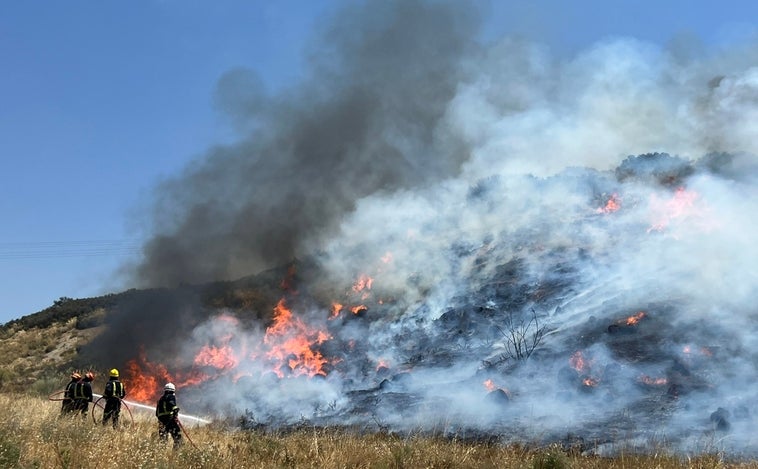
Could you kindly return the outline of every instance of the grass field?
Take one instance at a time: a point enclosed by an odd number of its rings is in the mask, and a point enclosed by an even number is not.
[[[94,424],[91,418],[60,418],[60,403],[36,395],[0,393],[0,467],[5,468],[217,468],[536,468],[649,468],[654,469],[693,468],[758,468],[758,461],[728,461],[716,453],[692,458],[670,455],[664,451],[646,455],[623,455],[613,458],[586,457],[556,448],[533,448],[497,445],[418,436],[404,437],[388,434],[359,434],[337,429],[305,428],[278,434],[240,430],[229,425],[213,424],[202,426],[186,424],[185,429],[189,437],[181,448],[174,450],[171,444],[158,441],[156,422],[149,412],[134,412],[134,423],[117,430]]]

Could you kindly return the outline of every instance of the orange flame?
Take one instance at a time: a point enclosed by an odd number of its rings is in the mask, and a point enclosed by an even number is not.
[[[646,312],[639,312],[636,314],[631,316],[626,319],[626,324],[629,325],[636,325],[640,320],[646,316]]]
[[[352,286],[351,290],[346,292],[345,296],[350,296],[351,292],[359,294],[359,301],[363,301],[369,298],[371,295],[370,291],[372,287],[374,279],[366,274],[361,274]],[[342,303],[334,302],[332,306],[331,313],[328,319],[334,319],[338,317],[345,306]],[[367,306],[363,304],[349,307],[348,308],[354,315],[358,315],[363,311],[368,310]],[[380,304],[383,301],[379,300]]]
[[[581,351],[576,351],[569,359],[570,366],[579,373],[585,374],[589,373],[592,366],[593,360],[586,359]],[[599,379],[591,376],[586,376],[582,378],[582,382],[585,386],[592,387],[597,386]]]
[[[164,383],[172,382],[178,386],[196,385],[208,380],[226,376],[232,377],[235,381],[245,373],[238,373],[237,368],[243,360],[258,361],[265,369],[269,369],[281,378],[288,376],[327,376],[328,366],[338,363],[340,359],[324,357],[319,349],[320,345],[332,338],[327,330],[307,324],[304,320],[295,315],[282,297],[274,307],[272,324],[266,329],[264,339],[250,352],[246,352],[247,344],[244,337],[236,337],[238,319],[232,315],[223,314],[213,319],[217,321],[210,330],[214,331],[214,337],[197,349],[191,362],[166,364],[154,363],[147,359],[144,350],[140,350],[139,356],[126,364],[124,377],[128,382],[129,396],[137,401],[148,402],[156,400],[162,392]],[[366,305],[347,307],[340,303],[334,302],[328,319],[336,318],[344,311],[349,310],[356,315],[368,309]],[[367,275],[361,275],[352,287],[352,292],[367,294],[373,285],[373,279]],[[294,269],[290,270],[280,286],[293,293]],[[376,369],[387,368],[386,362],[380,361]],[[355,348],[355,340],[350,340],[348,348]],[[385,260],[389,262],[392,256],[388,253]]]
[[[372,287],[373,282],[373,278],[365,274],[361,274],[356,282],[352,285],[352,291],[356,293],[361,293],[360,297],[362,301],[370,297],[370,291]]]
[[[294,317],[292,311],[286,307],[284,299],[281,299],[274,309],[274,324],[267,329],[263,342],[271,347],[266,354],[267,358],[276,362],[273,371],[280,377],[284,377],[285,373],[297,376],[302,375],[312,376],[319,375],[326,376],[324,366],[330,362],[318,351],[311,349],[315,345],[321,344],[332,337],[327,332],[308,327],[302,320]]]
[[[491,392],[497,389],[492,379],[488,379],[484,381],[483,384],[487,390],[487,391]]]
[[[124,380],[127,388],[129,399],[144,403],[155,401],[160,396],[162,387],[165,383],[171,380],[166,369],[160,365],[156,365],[147,372],[141,368],[139,364],[136,360],[132,360],[127,363],[126,376]]]
[[[580,372],[585,371],[587,364],[581,351],[576,351],[569,359],[569,363],[571,367]]]
[[[492,379],[487,379],[482,383],[486,389],[488,393],[499,390],[505,393],[505,394],[508,398],[512,398],[511,392],[506,388],[502,387],[496,385]]]
[[[328,319],[333,319],[338,317],[343,307],[343,305],[336,302],[332,304],[331,313],[331,314]]]
[[[656,197],[651,197],[651,205],[655,220],[647,231],[662,231],[668,227],[672,221],[700,213],[695,204],[699,197],[698,193],[686,190],[684,187],[678,187],[671,199],[666,201],[662,201]]]
[[[359,292],[365,290],[363,289],[370,290],[374,279],[367,275],[361,274],[358,279],[352,287],[353,292]]]
[[[173,382],[179,388],[186,386],[195,386],[211,377],[194,369],[184,374],[170,374],[166,366],[148,361],[143,350],[141,350],[138,359],[131,360],[127,363],[124,380],[129,398],[138,402],[155,402],[162,393],[164,384],[168,382]]]
[[[610,213],[618,211],[621,207],[621,202],[617,194],[613,193],[609,198],[604,206],[597,209],[596,212],[599,213]]]
[[[227,369],[236,368],[240,360],[236,356],[233,349],[227,345],[221,347],[209,346],[207,345],[202,347],[194,359],[194,364],[201,366],[208,366],[220,369]]]

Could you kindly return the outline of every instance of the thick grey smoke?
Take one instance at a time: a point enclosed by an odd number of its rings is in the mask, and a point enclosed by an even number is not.
[[[312,49],[309,76],[295,89],[288,89],[275,96],[268,96],[250,71],[233,70],[219,81],[219,103],[247,134],[236,144],[210,149],[204,157],[187,168],[184,174],[159,186],[154,216],[154,238],[145,246],[143,262],[137,267],[135,278],[139,285],[162,286],[234,278],[274,266],[303,254],[302,241],[321,238],[336,228],[342,216],[354,209],[356,201],[373,193],[414,187],[457,174],[469,154],[459,139],[444,130],[444,116],[463,75],[463,61],[477,52],[474,39],[478,18],[462,5],[408,1],[399,2],[369,2],[361,8],[347,8],[317,37]]]
[[[685,451],[747,451],[755,447],[757,347],[754,331],[758,300],[756,229],[758,166],[758,46],[686,56],[628,38],[600,43],[566,61],[542,47],[509,38],[488,45],[475,43],[476,23],[465,8],[405,1],[372,3],[339,16],[317,47],[311,79],[285,96],[264,96],[257,81],[239,70],[222,79],[220,99],[251,136],[236,145],[216,149],[159,192],[156,233],[137,272],[151,285],[230,278],[307,253],[316,257],[319,293],[330,290],[345,307],[336,315],[329,304],[283,292],[300,325],[275,339],[259,325],[244,326],[221,311],[174,342],[174,352],[191,365],[202,347],[234,351],[233,371],[204,384],[192,398],[213,412],[247,412],[252,422],[292,423],[302,420],[457,434],[482,431],[541,441],[564,441],[572,434],[601,455],[630,446],[663,443]],[[276,347],[315,330],[328,331],[329,338],[310,343],[328,362],[326,375],[309,379],[294,363],[271,374],[271,362],[293,363],[303,356],[277,356]],[[514,332],[531,341],[538,329],[544,333],[527,355],[515,350]],[[371,277],[371,288],[354,288],[361,275]],[[501,389],[499,394],[486,394],[483,382]],[[185,315],[185,307],[164,314]],[[365,305],[356,315],[346,308]]]

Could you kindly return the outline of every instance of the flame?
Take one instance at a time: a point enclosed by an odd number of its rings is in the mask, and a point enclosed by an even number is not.
[[[713,351],[711,350],[707,347],[699,347],[697,351],[698,351],[700,355],[704,356],[709,357],[713,356]],[[691,345],[685,345],[682,350],[682,353],[686,355],[690,355],[694,352]]]
[[[273,371],[280,377],[284,377],[285,373],[297,376],[302,375],[312,376],[319,375],[326,376],[324,366],[330,362],[318,351],[311,348],[332,338],[327,332],[309,327],[300,318],[295,318],[292,312],[286,305],[284,299],[281,299],[274,309],[274,322],[266,331],[263,343],[270,346],[270,350],[265,354],[266,358],[275,362]]]
[[[497,389],[497,388],[492,380],[493,379],[488,379],[484,381],[483,384],[487,390],[487,391],[491,392]]]
[[[331,316],[330,314],[329,319],[333,319],[338,317],[343,307],[343,305],[339,303],[335,302],[332,305],[331,312]]]
[[[126,370],[130,398],[143,402],[153,402],[159,397],[166,382],[173,382],[177,387],[196,386],[205,381],[223,376],[229,376],[235,381],[243,375],[237,369],[242,359],[263,361],[264,366],[273,367],[273,371],[280,377],[287,375],[326,375],[324,368],[330,361],[317,350],[317,346],[332,338],[326,331],[306,325],[301,319],[296,317],[281,298],[274,309],[273,323],[266,331],[263,341],[251,355],[245,352],[246,344],[233,342],[235,335],[233,331],[229,331],[228,327],[236,327],[238,321],[234,317],[222,315],[215,319],[220,322],[214,324],[216,331],[215,337],[208,343],[200,347],[190,364],[176,365],[180,371],[169,373],[167,365],[149,362],[143,349],[140,352],[139,357],[128,362]]]
[[[685,189],[684,187],[678,187],[674,194],[669,200],[662,200],[655,196],[651,197],[650,204],[654,220],[647,231],[663,231],[671,225],[671,223],[677,220],[682,220],[694,217],[704,218],[704,210],[699,205],[700,196],[697,192]],[[713,223],[700,221],[699,224],[706,228]]]
[[[371,295],[370,291],[373,285],[374,279],[366,274],[361,274],[352,286],[350,290],[346,292],[345,296],[349,297],[353,293],[359,294],[359,301],[364,301],[370,297]],[[329,319],[337,318],[342,311],[344,306],[342,303],[334,302],[332,306],[332,311]],[[364,304],[358,304],[358,305],[347,307],[354,315],[358,315],[369,308]],[[383,304],[383,300],[379,300],[379,304]]]
[[[362,301],[370,297],[370,291],[372,287],[373,282],[373,278],[365,274],[361,274],[356,282],[352,285],[352,291],[356,293],[361,293],[360,297]]]
[[[599,381],[597,378],[591,377],[585,377],[582,382],[584,386],[590,387],[594,387],[598,385]]]
[[[379,359],[377,364],[376,367],[376,371],[385,370],[389,369],[389,363],[383,359]]]
[[[569,363],[572,368],[580,372],[585,371],[588,365],[581,351],[576,351],[569,359]]]
[[[211,367],[220,370],[227,370],[236,368],[239,364],[241,355],[236,352],[230,344],[234,337],[234,333],[230,330],[225,333],[219,332],[219,336],[214,340],[215,344],[207,344],[201,347],[193,360],[193,364],[202,367]],[[239,322],[237,318],[227,314],[222,314],[214,318],[214,325],[220,325],[225,330],[237,328]]]
[[[605,213],[605,214],[614,212],[618,211],[621,207],[621,203],[620,199],[616,193],[613,193],[609,198],[604,206],[597,209],[596,210],[597,213]]]
[[[646,316],[646,313],[641,311],[636,314],[631,316],[626,319],[626,324],[631,326],[632,325],[636,325],[640,320]]]
[[[220,347],[204,345],[195,357],[193,363],[199,366],[208,366],[220,369],[227,369],[236,368],[240,360],[236,356],[233,349],[227,345]]]
[[[576,351],[569,359],[570,366],[579,373],[587,375],[589,373],[594,361],[586,359],[581,351]],[[598,378],[591,376],[586,376],[581,379],[584,386],[592,387],[597,386],[600,380]]]
[[[487,379],[482,383],[489,394],[490,393],[498,390],[503,391],[508,398],[512,398],[511,392],[506,388],[502,387],[496,385],[492,379]]]
[[[154,402],[160,395],[163,384],[172,380],[171,379],[165,367],[157,365],[148,370],[143,370],[137,360],[131,360],[127,364],[126,376],[124,380],[126,384],[129,398],[138,402]]]
[[[362,273],[352,287],[353,292],[360,292],[364,290],[370,290],[372,286],[373,280],[374,279]]]
[[[150,362],[146,357],[144,349],[140,349],[139,358],[127,362],[124,380],[126,384],[129,398],[137,402],[150,403],[155,402],[162,393],[164,384],[168,382],[174,383],[178,388],[197,385],[210,378],[207,374],[194,370],[181,374],[170,374],[165,365]]]
[[[206,330],[210,330],[212,335],[207,343],[198,345],[191,361],[181,362],[181,358],[173,357],[171,363],[156,363],[148,360],[145,351],[141,349],[137,358],[130,360],[125,366],[124,379],[128,380],[129,396],[137,401],[153,402],[161,395],[165,382],[173,382],[177,387],[198,385],[205,381],[228,375],[235,381],[245,374],[250,374],[250,363],[259,366],[262,374],[272,371],[281,378],[288,376],[326,376],[329,366],[338,363],[340,359],[324,357],[319,349],[321,345],[332,338],[327,329],[307,324],[302,318],[298,317],[282,297],[274,307],[272,324],[267,328],[262,341],[252,346],[252,351],[247,351],[248,345],[244,337],[238,337],[238,318],[225,313],[217,316]],[[348,310],[357,315],[369,308],[365,305],[346,307],[341,303],[334,302],[328,319],[337,318],[342,311]],[[372,287],[374,279],[367,275],[361,275],[352,287],[352,293],[367,293]],[[294,271],[292,268],[281,285],[291,293]],[[377,368],[388,367],[384,361],[380,361]],[[355,349],[355,341],[351,340],[348,346]],[[237,368],[243,368],[249,371],[241,372]],[[239,367],[244,360],[245,366]]]

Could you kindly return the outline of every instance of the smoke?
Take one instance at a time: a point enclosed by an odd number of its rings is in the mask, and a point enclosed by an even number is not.
[[[158,189],[154,215],[155,234],[134,272],[142,285],[157,286],[231,279],[300,258],[312,259],[313,271],[285,296],[302,327],[276,339],[259,324],[219,323],[227,311],[168,304],[158,320],[148,303],[121,313],[111,321],[128,328],[121,343],[133,353],[139,341],[161,358],[169,352],[191,364],[203,346],[235,350],[234,373],[208,382],[191,399],[213,412],[246,412],[254,422],[293,423],[305,417],[323,422],[461,434],[478,431],[553,442],[577,433],[601,455],[658,438],[683,451],[725,450],[742,452],[754,446],[756,340],[753,332],[757,289],[755,235],[758,77],[756,45],[687,54],[626,38],[600,43],[570,58],[555,57],[543,46],[507,37],[490,44],[475,40],[480,20],[460,3],[373,2],[341,12],[315,43],[309,79],[278,96],[268,96],[251,72],[235,70],[220,80],[218,100],[245,135],[237,144],[216,148]],[[272,352],[297,332],[308,337],[329,370],[315,377],[274,375],[270,365],[278,357]],[[136,327],[168,327],[192,316],[194,326],[160,342]],[[373,287],[359,292],[350,286],[362,275],[371,276]],[[346,304],[336,318],[324,299]],[[502,392],[488,395],[482,383],[488,380]],[[316,341],[314,331],[328,331],[329,339]],[[258,319],[267,313],[248,308]],[[346,307],[364,306],[354,315]]]
[[[249,130],[236,144],[211,149],[177,178],[164,182],[158,189],[153,219],[155,235],[145,246],[143,261],[136,267],[134,277],[139,286],[166,286],[236,278],[304,255],[303,240],[322,238],[334,230],[341,217],[354,209],[356,201],[373,193],[414,187],[455,175],[469,154],[458,138],[441,130],[448,102],[454,97],[462,72],[462,61],[477,49],[473,40],[477,19],[467,8],[413,1],[369,3],[362,8],[347,8],[322,33],[312,50],[310,76],[297,87],[269,97],[252,71],[232,70],[219,81],[218,104],[232,116],[236,128]]]

